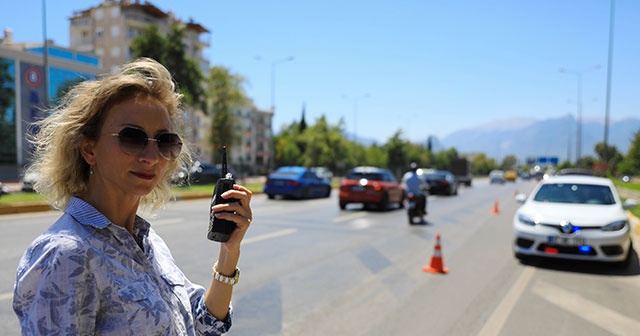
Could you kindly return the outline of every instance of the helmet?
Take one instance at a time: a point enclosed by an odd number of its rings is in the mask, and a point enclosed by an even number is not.
[[[417,163],[413,162],[410,165],[410,170],[412,171],[416,171],[418,167]]]

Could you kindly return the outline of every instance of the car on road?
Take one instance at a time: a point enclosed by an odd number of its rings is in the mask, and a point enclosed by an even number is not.
[[[331,181],[333,177],[333,172],[326,167],[318,166],[316,167],[311,167],[310,170],[316,174],[319,177],[331,182]]]
[[[339,190],[339,207],[344,210],[349,203],[358,203],[362,204],[366,207],[373,206],[380,210],[386,210],[392,204],[398,204],[402,209],[404,200],[404,191],[400,183],[390,170],[384,168],[368,166],[362,166],[354,168],[348,172],[341,182]]]
[[[33,172],[26,172],[20,179],[20,190],[26,192],[34,192],[34,186],[40,177],[41,176],[37,173]]]
[[[587,169],[579,168],[566,168],[555,172],[555,175],[577,175],[592,176],[594,175],[592,171]]]
[[[504,171],[500,170],[492,170],[489,174],[489,180],[490,184],[496,184],[494,183],[500,184],[504,184],[506,180],[505,179]]]
[[[0,195],[10,194],[10,190],[8,186],[2,182],[0,182]]]
[[[625,265],[631,258],[631,227],[625,210],[637,206],[637,201],[629,199],[622,202],[613,184],[609,179],[591,176],[565,175],[563,176],[551,176],[540,181],[529,196],[518,194],[515,199],[522,204],[513,217],[513,250],[516,257],[524,261],[531,257],[546,257],[619,263]]]
[[[192,184],[214,184],[222,177],[222,165],[218,164],[214,165],[210,163],[199,161],[195,161],[191,167],[190,171],[183,167],[171,177],[171,183],[180,186]],[[232,168],[228,167],[228,173],[231,173],[236,179],[238,177]]]
[[[459,183],[456,177],[452,172],[444,170],[431,170],[419,175],[425,182],[429,187],[429,194],[453,195],[457,195],[459,186]]]
[[[504,173],[504,177],[505,181],[514,182],[515,182],[517,178],[517,174],[516,171],[512,170],[506,170]]]
[[[265,182],[263,191],[267,195],[269,199],[273,199],[277,196],[281,196],[287,198],[299,198],[297,199],[307,198],[330,197],[331,191],[331,186],[329,182],[319,177],[308,168],[299,166],[283,166],[274,171],[273,173],[269,174]]]

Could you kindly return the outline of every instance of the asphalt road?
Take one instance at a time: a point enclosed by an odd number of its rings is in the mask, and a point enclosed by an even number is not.
[[[477,180],[472,188],[461,188],[458,196],[430,196],[428,224],[409,226],[404,209],[368,211],[351,204],[346,211],[339,211],[336,192],[328,199],[302,200],[269,200],[263,195],[256,195],[252,202],[254,222],[243,244],[240,266],[242,272],[239,284],[235,288],[233,301],[235,312],[234,325],[228,335],[588,335],[635,335],[640,328],[640,265],[636,255],[628,268],[622,269],[597,265],[556,262],[539,262],[525,266],[514,259],[511,250],[511,220],[518,205],[513,199],[515,192],[530,192],[535,182],[524,182],[490,185],[484,180]],[[194,283],[209,283],[211,268],[218,249],[217,244],[206,239],[209,199],[173,202],[151,222],[170,247],[178,264]],[[17,321],[11,309],[11,292],[18,259],[32,239],[55,220],[60,213],[44,213],[0,216],[0,302],[0,326],[6,335],[19,335]],[[441,234],[442,260],[450,273],[444,274],[425,273],[422,269],[434,258],[435,236]],[[492,213],[496,204],[500,213]]]

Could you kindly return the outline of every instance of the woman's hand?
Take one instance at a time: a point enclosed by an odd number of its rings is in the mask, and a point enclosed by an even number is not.
[[[242,185],[235,184],[232,189],[220,194],[223,199],[233,198],[239,201],[237,202],[227,203],[221,203],[214,206],[212,208],[216,217],[234,222],[237,226],[231,234],[230,238],[227,242],[222,243],[222,247],[229,250],[239,249],[242,240],[252,221],[252,213],[250,203],[252,192]]]

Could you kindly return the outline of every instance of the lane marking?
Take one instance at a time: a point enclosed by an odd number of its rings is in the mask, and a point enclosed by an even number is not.
[[[299,230],[292,228],[288,229],[286,229],[266,234],[254,237],[243,239],[241,245],[249,244],[269,239],[288,235],[296,232]]]
[[[341,216],[332,219],[332,222],[336,223],[348,221],[366,216],[366,213],[362,212],[357,212],[359,213],[354,213]]]
[[[631,332],[640,330],[640,321],[630,318],[596,302],[591,301],[571,292],[543,281],[538,281],[533,288],[533,292],[549,302],[552,303],[570,313],[577,316],[606,330],[613,334],[620,335],[627,335]]]
[[[166,225],[170,224],[174,224],[182,222],[184,222],[184,218],[168,218],[166,219],[154,220],[150,221],[152,226],[152,227]]]
[[[9,292],[9,293],[0,294],[0,301],[9,300],[7,299],[12,299],[13,297],[13,292]]]
[[[530,281],[535,271],[533,267],[526,267],[517,280],[492,314],[478,334],[480,336],[489,336],[498,335],[501,330],[519,298],[521,297],[524,290]]]

